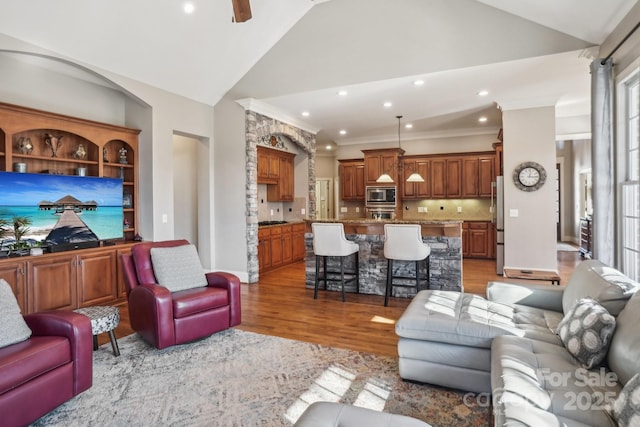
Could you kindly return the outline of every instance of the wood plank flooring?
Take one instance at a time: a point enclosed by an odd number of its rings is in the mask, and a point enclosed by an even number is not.
[[[258,284],[242,285],[242,323],[238,329],[371,353],[396,357],[397,336],[394,331],[394,324],[411,300],[402,298],[391,298],[388,308],[383,306],[383,296],[347,294],[347,302],[342,303],[340,292],[319,291],[318,300],[313,300],[313,291],[304,287],[304,263],[300,262],[262,275]],[[495,261],[466,259],[463,263],[463,281],[465,292],[484,295],[488,281],[502,281],[519,282],[512,279],[506,279],[495,274]],[[564,285],[581,259],[577,252],[558,252],[558,269]],[[121,321],[115,336],[122,337],[132,333],[126,303],[121,308]],[[99,336],[99,343],[109,342],[105,333]],[[533,283],[533,281],[519,281],[523,283]],[[549,282],[541,282],[550,286]]]

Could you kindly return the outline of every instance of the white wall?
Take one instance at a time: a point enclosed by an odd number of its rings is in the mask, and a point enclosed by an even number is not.
[[[556,226],[555,203],[556,197],[555,182],[555,107],[541,107],[528,109],[508,110],[503,111],[504,146],[504,161],[505,257],[505,268],[557,270]],[[520,191],[513,183],[512,174],[518,164],[530,161],[536,162],[542,165],[547,173],[547,181],[539,190],[531,192]],[[510,216],[510,210],[517,210],[518,217]]]
[[[198,244],[198,187],[197,183],[198,171],[198,148],[199,140],[179,135],[175,135],[173,146],[174,177],[173,183],[174,203],[174,237],[180,239],[185,239],[197,246]]]

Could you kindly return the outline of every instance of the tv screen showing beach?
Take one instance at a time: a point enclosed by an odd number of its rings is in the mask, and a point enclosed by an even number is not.
[[[70,244],[82,242],[118,239],[123,237],[123,185],[121,179],[78,176],[0,172],[0,220],[4,220],[4,231],[0,237],[0,246],[6,246],[15,242],[12,225],[15,218],[27,219],[27,231],[21,239],[31,243],[38,242],[44,245]]]

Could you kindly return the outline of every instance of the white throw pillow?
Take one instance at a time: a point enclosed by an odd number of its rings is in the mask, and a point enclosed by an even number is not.
[[[615,330],[616,320],[602,305],[592,298],[583,298],[578,300],[571,310],[567,313],[558,325],[557,333],[560,337],[566,349],[588,369],[599,366],[607,354],[611,338]]]
[[[32,332],[24,320],[14,294],[10,286],[4,279],[0,279],[0,348],[24,341],[30,337]]]
[[[194,245],[183,245],[171,247],[159,247],[151,248],[150,252],[155,276],[159,284],[167,288],[172,292],[207,286],[207,282],[204,270],[201,265],[197,251]]]

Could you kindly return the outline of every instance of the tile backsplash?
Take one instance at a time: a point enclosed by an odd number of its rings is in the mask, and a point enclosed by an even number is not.
[[[444,220],[457,219],[470,221],[475,220],[489,221],[492,217],[491,206],[491,199],[445,199],[437,200],[403,201],[403,219],[430,220]]]

